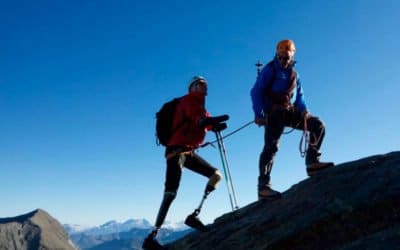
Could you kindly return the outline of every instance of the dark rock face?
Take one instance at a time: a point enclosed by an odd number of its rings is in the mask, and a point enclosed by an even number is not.
[[[34,250],[38,249],[43,250],[54,250],[58,249],[67,250],[73,250],[75,248],[69,239],[67,234],[64,230],[60,223],[43,210],[39,209],[29,213],[17,217],[5,218],[0,219],[0,250]]]
[[[400,152],[393,152],[388,154],[374,156],[351,162],[345,163],[323,171],[291,187],[288,191],[284,192],[281,199],[273,201],[261,201],[253,203],[239,210],[224,215],[216,219],[215,223],[209,226],[210,231],[203,233],[195,232],[171,244],[169,249],[173,250],[180,249],[213,249],[217,250],[256,249],[400,249]]]

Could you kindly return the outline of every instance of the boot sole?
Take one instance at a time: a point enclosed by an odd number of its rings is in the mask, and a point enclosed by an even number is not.
[[[335,166],[333,165],[335,164],[331,163],[329,164],[328,164],[322,168],[312,170],[310,169],[306,169],[308,176],[310,177],[314,175],[322,170],[324,170],[328,168]]]
[[[185,224],[190,227],[200,231],[203,232],[207,231],[207,229],[205,225],[196,217],[193,215],[189,215],[185,220]]]
[[[278,195],[268,196],[260,196],[259,194],[258,198],[259,202],[261,200],[270,201],[280,199],[282,196],[282,194],[276,194]]]

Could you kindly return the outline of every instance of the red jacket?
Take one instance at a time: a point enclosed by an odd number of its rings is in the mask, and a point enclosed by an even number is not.
[[[195,148],[199,146],[204,140],[208,128],[203,128],[199,126],[199,120],[209,115],[205,108],[205,95],[201,93],[197,92],[190,92],[182,98],[176,109],[174,117],[173,126],[175,129],[169,141],[168,146],[182,146],[190,148]]]

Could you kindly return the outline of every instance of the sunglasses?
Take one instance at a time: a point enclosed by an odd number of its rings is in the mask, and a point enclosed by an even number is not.
[[[277,57],[280,62],[288,62],[292,60],[293,58],[292,56],[288,55],[279,55],[278,53]]]
[[[290,54],[284,53],[279,53],[277,56],[279,60],[289,60],[293,57],[289,55]]]
[[[278,56],[278,59],[282,61],[286,61],[290,60],[290,57],[288,56]]]

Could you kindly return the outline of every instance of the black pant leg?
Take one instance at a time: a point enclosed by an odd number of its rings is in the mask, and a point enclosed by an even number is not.
[[[279,144],[279,140],[284,129],[285,123],[285,113],[286,113],[284,109],[277,109],[268,116],[267,124],[265,125],[264,138],[264,146],[259,159],[259,166],[258,189],[259,191],[266,187],[270,186],[270,174],[272,170],[273,163],[274,157],[278,149]]]
[[[199,155],[194,152],[191,154],[186,156],[186,160],[185,161],[184,166],[189,169],[208,178],[215,174],[215,172],[218,170],[214,167]]]
[[[321,120],[318,117],[310,115],[307,120],[307,124],[304,123],[304,119],[301,112],[294,108],[289,112],[289,118],[286,125],[300,130],[304,130],[306,124],[308,133],[310,131],[310,139],[307,152],[305,161],[307,165],[320,160],[319,159],[320,154],[319,150],[322,144],[325,134],[325,126]]]
[[[184,160],[185,160],[183,155],[179,154],[167,160],[167,166],[165,180],[165,191],[168,192],[174,192],[176,193],[179,187],[181,177],[182,173],[182,169]]]

